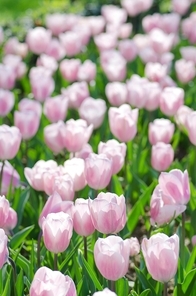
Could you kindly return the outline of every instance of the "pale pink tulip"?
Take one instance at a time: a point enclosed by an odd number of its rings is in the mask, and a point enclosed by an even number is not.
[[[103,32],[105,25],[105,20],[103,16],[90,16],[86,19],[87,21],[91,31],[91,35],[94,36],[100,34],[102,32]]]
[[[59,36],[59,38],[61,43],[65,51],[67,57],[72,57],[81,52],[83,46],[81,40],[81,38],[78,32],[68,31],[64,33],[61,33]]]
[[[159,83],[155,82],[150,82],[145,84],[144,83],[143,88],[145,92],[145,95],[146,97],[144,101],[145,101],[144,108],[150,111],[156,110],[159,106],[160,100],[160,95],[162,91],[161,87],[160,87]]]
[[[105,19],[107,23],[114,23],[121,24],[126,22],[127,16],[126,10],[122,8],[118,7],[114,5],[103,5],[101,9],[101,13]]]
[[[171,145],[170,144],[166,144],[162,142],[158,142],[157,144],[152,146],[151,155],[151,164],[154,169],[158,171],[163,171],[167,170],[173,161],[174,159],[174,151]]]
[[[74,209],[73,224],[75,232],[80,235],[85,237],[91,235],[95,230],[95,228],[93,224],[90,211],[89,212],[88,200],[82,199],[83,198],[78,198],[77,200],[76,198]]]
[[[61,33],[62,33],[67,30],[66,17],[67,17],[66,14],[58,13],[54,13],[52,14],[47,14],[46,17],[46,27],[51,31],[53,35],[57,35],[57,36]]]
[[[175,120],[179,128],[186,128],[188,120],[188,116],[191,115],[191,114],[193,110],[187,106],[186,105],[182,105],[178,110],[176,114],[175,115]]]
[[[67,214],[63,212],[60,212],[56,213],[51,213],[46,216],[46,218],[43,218],[42,225],[43,237],[44,243],[46,247],[49,251],[58,254],[56,253],[64,252],[67,248],[69,246],[70,240],[72,236],[73,230],[73,221],[71,217]]]
[[[23,62],[21,57],[17,55],[7,54],[3,59],[3,64],[11,67],[11,68],[15,75],[16,79],[21,79],[19,78],[23,77],[26,72],[26,64]]]
[[[69,100],[69,107],[72,108],[78,109],[82,103],[86,98],[90,96],[90,95],[87,82],[83,81],[81,82],[76,82],[71,85],[65,89],[62,89],[61,91]]]
[[[116,34],[108,33],[102,33],[98,35],[97,34],[94,38],[94,41],[99,50],[100,51],[111,50],[115,48],[117,44],[117,39]]]
[[[195,122],[196,118],[196,111],[193,111],[189,113],[188,114],[186,117],[186,127],[188,131],[188,134],[190,142],[194,145],[196,145],[196,120]]]
[[[162,31],[161,29],[155,28],[154,29],[150,31],[149,36],[149,40],[150,44],[156,53],[161,54],[168,52],[171,50],[174,44],[174,39],[175,35],[171,33],[172,34],[167,34]]]
[[[45,51],[45,53],[49,56],[53,57],[54,58],[58,61],[62,59],[65,55],[65,51],[59,40],[56,38],[52,38],[50,42]]]
[[[13,88],[15,84],[16,79],[16,75],[14,71],[13,70],[10,65],[8,65],[0,64],[0,88],[7,89],[9,90]]]
[[[128,272],[129,262],[130,246],[128,240],[124,240],[118,236],[114,236],[112,235],[105,238],[98,238],[94,246],[94,256],[96,265],[99,271],[106,279],[110,280],[115,281],[123,277]]]
[[[32,282],[31,285],[29,293],[30,296],[44,296],[55,295],[55,294],[60,296],[77,296],[75,285],[73,281],[69,276],[65,276],[65,275],[58,271],[53,271],[47,267],[46,268],[45,266],[38,269],[35,274]]]
[[[119,196],[113,193],[108,192],[106,193],[102,192],[98,194],[98,196],[93,200],[89,199],[89,208],[91,215],[93,224],[96,230],[97,230],[102,233],[106,234],[113,233],[117,233],[123,229],[125,225],[126,221],[126,209],[125,198],[123,195]]]
[[[30,139],[33,137],[34,137],[38,130],[40,122],[40,119],[38,115],[33,111],[27,110],[25,111],[15,111],[14,114],[14,125],[19,129],[23,139],[26,140]]]
[[[23,99],[19,102],[18,107],[19,111],[21,111],[21,112],[29,110],[29,111],[33,111],[40,117],[41,117],[42,111],[42,107],[40,103],[40,102],[33,100],[25,98]]]
[[[53,91],[54,91],[55,85],[54,81],[52,77],[48,75],[41,75],[43,76],[38,76],[32,79],[30,79],[31,88],[35,99],[41,102],[43,102],[47,99],[46,98],[50,97]]]
[[[1,194],[6,195],[10,189],[13,189],[18,187],[20,183],[20,177],[18,173],[11,164],[7,161],[5,161],[4,164],[2,176],[1,190]],[[2,169],[2,162],[0,162],[0,172]]]
[[[149,125],[148,134],[149,140],[152,145],[154,145],[158,142],[163,142],[167,144],[169,144],[174,133],[175,127],[173,123],[168,119],[160,118],[162,119],[156,119],[151,123]]]
[[[165,87],[160,96],[160,108],[163,113],[168,116],[172,116],[175,115],[179,108],[183,105],[184,101],[184,91],[182,88],[176,87]]]
[[[101,65],[109,81],[121,81],[125,79],[126,75],[126,61],[123,57],[118,51],[112,50],[106,50],[108,51],[103,51],[101,54]]]
[[[14,97],[13,93],[8,90],[0,89],[0,116],[3,117],[7,115],[12,109],[14,105]]]
[[[85,159],[85,174],[87,183],[91,188],[96,189],[103,189],[108,186],[109,183],[111,179],[112,173],[112,160],[108,158],[107,158],[105,154],[100,154],[98,155],[93,153],[91,154],[90,154],[88,158]]]
[[[55,73],[56,69],[57,71],[58,65],[58,64],[55,58],[45,54],[41,54],[37,60],[36,65],[38,66],[42,66],[47,69],[51,70],[52,73]]]
[[[138,239],[135,237],[131,237],[129,240],[131,248],[130,252],[130,256],[135,256],[139,254],[140,250],[140,245]]]
[[[186,0],[180,1],[176,0],[172,0],[172,10],[176,12],[181,15],[184,15],[188,10],[191,4],[191,0]]]
[[[0,128],[0,159],[3,160],[8,160],[14,158],[18,152],[18,151],[20,147],[22,137],[20,131],[17,127],[13,126],[12,127],[5,125],[1,125]]]
[[[194,29],[196,22],[196,13],[194,12],[192,12],[189,17],[183,20],[182,21],[182,32],[185,37],[192,43],[195,43],[196,41],[196,34]]]
[[[94,80],[96,75],[96,64],[94,63],[90,60],[86,60],[79,68],[77,75],[77,80],[82,81],[84,81],[89,82]]]
[[[81,63],[82,62],[78,59],[64,59],[60,64],[60,71],[64,79],[70,82],[72,82],[77,81],[78,77],[78,73]]]
[[[194,235],[193,237],[192,235],[191,242],[194,247],[195,245],[196,247],[196,235]]]
[[[195,65],[193,61],[187,61],[183,59],[182,59],[175,61],[175,69],[177,76],[178,80],[183,83],[187,83],[191,81],[195,77],[196,73]]]
[[[129,16],[135,16],[141,13],[146,11],[152,6],[153,0],[121,0],[121,4],[126,10]]]
[[[93,130],[93,126],[92,124],[88,126],[86,121],[82,119],[75,120],[73,119],[69,119],[61,129],[61,135],[63,142],[64,146],[68,151],[73,152],[77,152],[81,150],[82,148],[89,140]]]
[[[85,187],[87,183],[86,184],[85,169],[85,163],[83,159],[79,158],[73,158],[64,162],[64,173],[68,173],[72,178],[74,183],[74,189],[75,191],[79,191]]]
[[[80,151],[79,151],[74,154],[72,153],[70,156],[70,158],[73,158],[75,156],[76,158],[80,158],[84,160],[93,152],[92,146],[90,144],[86,143]]]
[[[49,125],[44,128],[44,140],[46,144],[53,152],[57,153],[61,152],[64,148],[63,141],[61,135],[61,130],[64,126],[64,122],[62,121],[58,121],[60,122],[54,123]]]
[[[119,82],[112,82],[107,84],[105,90],[106,96],[111,105],[116,106],[120,106],[126,102],[127,98],[128,91],[125,83]]]
[[[162,282],[167,282],[174,277],[177,271],[179,252],[179,238],[175,233],[173,236],[169,237],[163,233],[159,233],[152,236],[148,239],[144,238],[141,245],[143,254],[146,264],[148,271],[154,280]]]
[[[124,143],[120,143],[114,139],[110,140],[108,140],[105,144],[104,142],[100,142],[98,146],[98,153],[100,154],[102,153],[112,160],[112,174],[117,174],[122,168],[124,164],[126,153],[126,144]]]
[[[14,229],[16,226],[18,221],[17,212],[13,209],[10,206],[9,210],[8,215],[4,228],[7,234],[8,233],[9,235],[10,230]]]
[[[6,196],[1,196],[0,194],[0,228],[5,228],[6,222],[8,218],[10,205],[8,200],[4,197]]]
[[[159,63],[147,63],[145,69],[145,76],[151,81],[158,82],[165,78],[168,73],[168,69],[167,65],[162,65]]]
[[[107,288],[106,288],[102,291],[96,292],[92,295],[95,296],[116,296],[118,295]]]
[[[137,127],[138,109],[136,109],[132,110],[130,106],[126,104],[122,104],[119,108],[111,107],[110,108],[108,113],[110,129],[113,135],[119,140],[125,142],[131,141],[135,136],[137,132]]]
[[[56,95],[58,96],[48,98],[45,100],[43,108],[43,112],[48,119],[53,123],[60,121],[64,121],[66,117],[68,108],[68,99],[62,95]]]
[[[195,66],[196,64],[196,48],[193,46],[185,46],[187,47],[182,47],[180,48],[180,52],[181,54],[183,59],[187,61],[191,61],[194,62]]]
[[[129,62],[134,60],[136,58],[138,50],[137,51],[137,47],[133,40],[127,39],[125,40],[123,40],[119,41],[118,46],[119,51],[126,60],[127,61]]]
[[[45,52],[45,51],[49,45],[51,40],[51,31],[47,30],[43,27],[35,27],[37,28],[30,29],[28,32],[26,39],[26,43],[28,44],[29,50],[36,54],[40,54]]]
[[[7,247],[8,239],[3,229],[0,229],[0,268],[1,270],[3,266],[7,261],[9,254],[8,248]]]
[[[128,94],[127,99],[128,102],[131,106],[139,108],[143,108],[145,106],[146,102],[146,97],[147,99],[145,87],[149,82],[147,78],[141,77],[135,74],[133,75],[132,75],[131,79],[127,81],[126,85],[127,85]]]
[[[105,101],[101,99],[96,99],[89,97],[90,98],[86,98],[82,103],[79,108],[79,114],[80,118],[85,120],[86,121],[88,125],[93,125],[93,129],[96,129],[100,127],[103,122],[104,118],[107,108]]]

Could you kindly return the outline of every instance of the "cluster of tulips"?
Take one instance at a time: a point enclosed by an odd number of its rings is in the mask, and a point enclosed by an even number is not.
[[[99,16],[86,16],[63,13],[53,13],[46,16],[44,24],[30,29],[22,41],[13,36],[8,39],[4,30],[0,27],[0,40],[2,55],[0,66],[0,274],[0,295],[61,296],[91,295],[96,296],[143,296],[168,295],[168,281],[175,296],[194,296],[196,269],[195,264],[196,226],[194,216],[196,210],[195,161],[196,129],[196,113],[191,93],[194,98],[194,81],[196,74],[196,35],[195,31],[196,13],[191,11],[195,4],[190,0],[171,0],[171,12],[147,14],[154,4],[153,0],[122,0],[119,6],[103,5]],[[135,34],[131,21],[139,15],[143,17],[141,22],[144,33]],[[180,164],[178,158],[185,142],[192,155]],[[128,281],[133,271],[130,266],[134,266],[134,281]],[[10,285],[12,277],[15,285]]]

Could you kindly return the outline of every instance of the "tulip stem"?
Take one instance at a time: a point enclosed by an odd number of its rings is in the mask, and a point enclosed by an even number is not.
[[[167,283],[168,282],[164,283],[164,292],[163,296],[168,296],[167,289],[168,286]]]
[[[41,257],[40,259],[41,255],[40,257],[41,253],[40,255],[41,249],[41,241],[42,235],[42,231],[41,229],[38,236],[37,245],[37,267],[39,268],[41,264]]]
[[[54,270],[58,270],[58,254],[54,253]]]
[[[182,223],[181,234],[181,238],[180,243],[181,241],[180,255],[182,266],[185,267],[185,261],[184,263],[185,258],[184,255],[185,251],[184,253],[185,239],[185,212],[183,212],[182,215]]]
[[[12,258],[9,257],[8,260],[10,264],[12,267],[13,271],[13,275],[14,289],[14,296],[16,296],[17,295],[16,290],[16,282],[17,278],[16,267],[15,263]]]
[[[2,187],[3,173],[4,166],[5,164],[5,160],[3,160],[2,163],[2,165],[0,173],[0,194],[1,196]]]
[[[115,281],[110,280],[109,282],[109,286],[111,291],[115,292]]]
[[[87,251],[88,253],[87,248],[87,237],[84,236],[83,238],[84,242],[84,257],[87,262],[88,260],[88,256]]]

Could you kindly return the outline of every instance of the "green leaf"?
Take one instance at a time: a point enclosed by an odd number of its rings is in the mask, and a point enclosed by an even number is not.
[[[85,259],[82,254],[81,252],[79,255],[80,262],[82,263],[82,266],[87,273],[90,279],[91,279],[95,286],[99,291],[103,289],[103,288],[99,281],[98,281],[96,273],[94,271]]]
[[[111,185],[112,189],[112,192],[115,192],[115,194],[120,195],[124,193],[121,183],[118,176],[117,175],[113,175],[112,178],[111,182],[112,186]]]
[[[188,261],[186,267],[186,273],[188,273],[193,267],[196,261],[196,248],[193,248],[192,252],[191,253]]]
[[[66,254],[66,258],[65,259],[61,264],[59,268],[60,271],[62,271],[62,270],[66,265],[67,264],[68,264],[70,260],[71,260],[74,255],[75,253],[76,255],[76,250],[77,250],[82,241],[83,240],[79,240],[77,244],[75,246],[71,251],[69,254]]]
[[[145,274],[139,269],[135,267],[136,272],[137,276],[139,279],[142,285],[143,289],[149,289],[151,293],[148,295],[153,296],[157,296],[157,295],[153,286],[152,286],[150,282],[147,278]]]
[[[4,290],[1,296],[6,296],[10,295],[10,287],[11,273],[9,273],[7,277],[7,278]]]
[[[144,291],[139,295],[142,296],[146,296],[150,295],[151,291],[152,290],[148,289]]]
[[[20,191],[19,193],[16,197],[15,199],[14,197],[13,207],[16,211],[18,215],[18,222],[16,228],[15,228],[17,232],[19,226],[21,223],[22,219],[25,206],[27,201],[28,201],[30,194],[30,188],[25,189],[20,195]]]
[[[117,282],[116,280],[115,286],[117,295],[128,295],[129,291],[129,287],[128,280],[126,278],[123,278],[119,279]]]
[[[33,229],[34,227],[34,225],[33,225],[31,226],[30,226],[20,231],[14,235],[10,241],[10,244],[9,244],[12,249],[16,249],[17,248],[23,243],[25,239]]]
[[[23,271],[21,268],[20,272],[17,277],[16,284],[17,296],[23,296],[24,283],[23,278]]]
[[[141,196],[137,202],[136,202],[131,211],[128,217],[127,223],[127,227],[130,232],[134,232],[133,231],[137,225],[140,215],[143,213],[145,205],[148,203],[146,202],[150,202],[150,197],[155,186],[155,182],[152,182],[151,184]]]
[[[192,287],[194,284],[196,280],[196,268],[192,270],[186,275],[184,282],[182,284],[182,288],[183,292],[187,294],[187,296],[190,295],[190,294]],[[189,291],[189,292],[187,291],[188,289]]]
[[[11,253],[13,258],[11,258],[15,261],[16,265],[18,265],[25,273],[29,278],[30,272],[30,262],[23,256],[17,252],[11,249],[9,249],[10,253]]]

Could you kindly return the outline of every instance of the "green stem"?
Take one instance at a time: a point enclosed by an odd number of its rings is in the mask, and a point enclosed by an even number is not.
[[[41,229],[38,236],[37,245],[37,267],[38,269],[41,265],[41,253],[40,255],[41,251],[41,241],[42,235],[42,231]]]
[[[3,160],[2,163],[2,165],[0,173],[0,196],[1,194],[2,185],[3,175],[3,171],[5,163],[5,160]]]
[[[110,280],[109,282],[109,286],[111,291],[115,292],[115,281]]]
[[[86,261],[88,261],[88,257],[87,248],[87,237],[84,236],[83,238],[84,244],[84,257]]]
[[[16,267],[15,263],[12,258],[9,257],[8,260],[11,266],[12,266],[13,272],[13,277],[14,291],[14,296],[18,295],[17,294],[16,289],[16,284],[17,276]]]
[[[168,282],[164,283],[164,289],[163,296],[168,296],[167,289],[167,283]]]
[[[54,253],[54,270],[58,270],[58,254]]]
[[[181,237],[180,244],[181,242],[180,249],[180,255],[182,266],[185,267],[185,259],[184,254],[185,254],[184,250],[185,242],[185,212],[183,212],[182,215],[182,220],[181,233]]]

